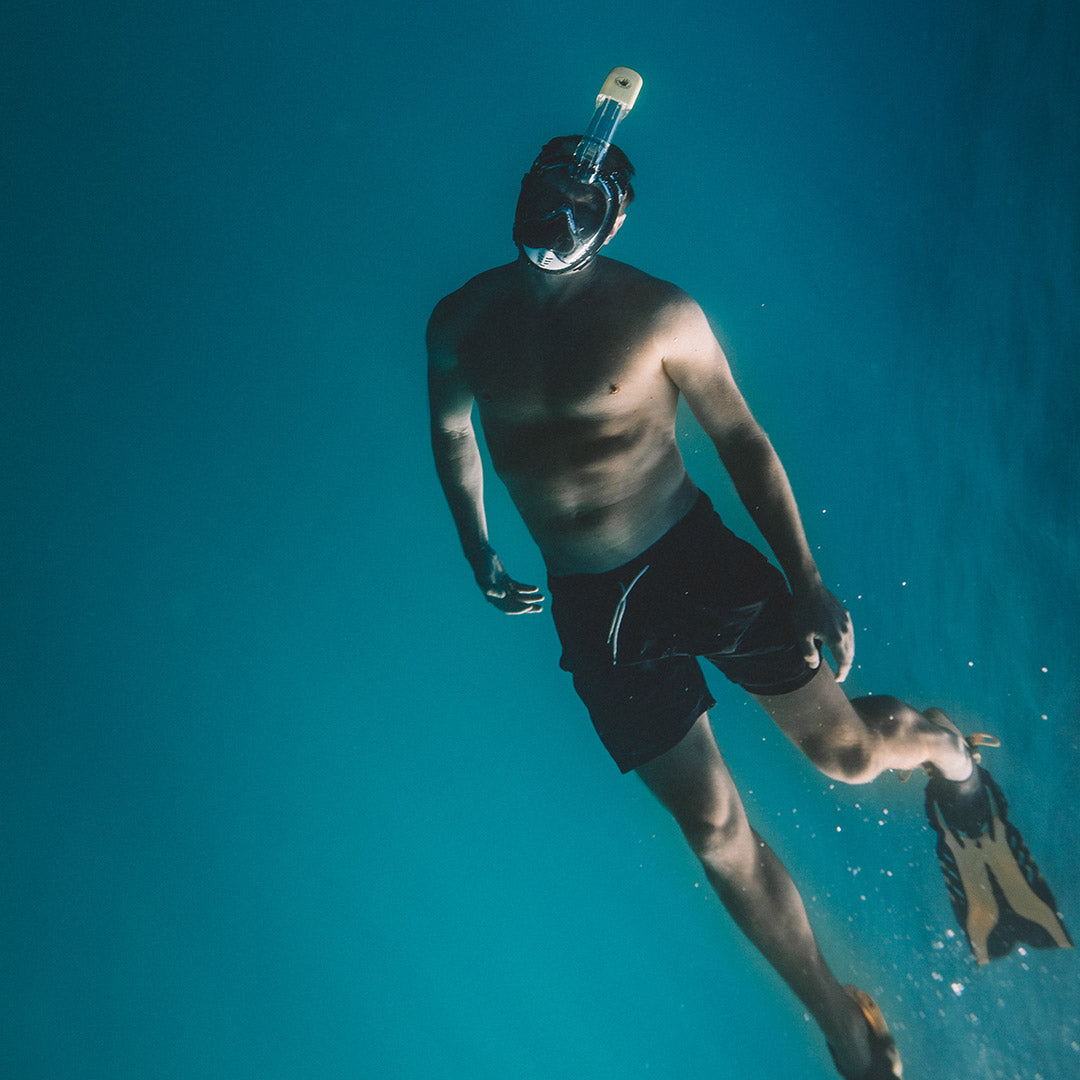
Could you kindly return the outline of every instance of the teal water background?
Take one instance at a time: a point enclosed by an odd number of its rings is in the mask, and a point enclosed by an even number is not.
[[[482,603],[458,551],[427,452],[421,333],[432,304],[470,275],[513,256],[508,234],[519,178],[543,138],[583,127],[600,81],[614,63],[638,68],[646,86],[619,139],[638,167],[638,201],[611,254],[688,288],[715,320],[749,400],[787,462],[825,577],[852,609],[859,637],[852,691],[894,693],[1004,739],[990,761],[1074,931],[1080,926],[1080,874],[1076,873],[1080,307],[1080,13],[1070,0],[668,4],[404,4],[380,10],[349,3],[133,3],[11,4],[0,17],[2,494],[0,1075],[15,1080],[535,1079],[835,1076],[819,1033],[729,923],[661,809],[608,762],[562,672],[549,618],[506,620]],[[1066,1080],[1080,1069],[1080,991],[1075,953],[1028,953],[978,971],[957,936],[921,809],[921,781],[842,790],[812,771],[740,693],[714,678],[714,726],[756,822],[793,870],[834,970],[877,995],[903,1048],[908,1076]],[[515,576],[540,582],[544,569],[496,481],[488,491],[493,538]],[[684,422],[687,463],[735,527],[750,534],[706,441]]]

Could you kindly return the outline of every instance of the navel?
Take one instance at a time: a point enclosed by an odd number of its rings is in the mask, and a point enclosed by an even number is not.
[[[614,394],[618,393],[620,388],[618,384],[612,382],[609,386],[609,394]]]

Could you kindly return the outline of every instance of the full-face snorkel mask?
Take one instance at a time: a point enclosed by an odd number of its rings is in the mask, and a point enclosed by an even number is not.
[[[639,74],[623,66],[612,69],[597,96],[595,112],[586,132],[571,155],[557,145],[546,147],[523,180],[516,211],[513,238],[527,258],[542,271],[555,274],[576,271],[590,262],[613,232],[629,183],[629,175],[623,169],[603,167],[617,125],[632,108],[643,83]]]

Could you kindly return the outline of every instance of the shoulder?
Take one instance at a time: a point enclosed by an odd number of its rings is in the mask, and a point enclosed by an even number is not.
[[[611,282],[639,310],[646,313],[663,324],[675,326],[681,323],[707,323],[700,305],[685,291],[676,284],[651,275],[628,264],[606,259]]]
[[[511,264],[494,268],[473,277],[458,289],[444,297],[435,305],[427,325],[427,338],[429,349],[453,352],[462,336],[498,295],[506,290]]]
[[[621,289],[627,309],[644,320],[644,326],[660,355],[666,371],[679,384],[694,370],[715,375],[728,373],[726,357],[711,322],[699,303],[688,293],[676,284],[646,274],[631,267],[619,271],[624,284]]]

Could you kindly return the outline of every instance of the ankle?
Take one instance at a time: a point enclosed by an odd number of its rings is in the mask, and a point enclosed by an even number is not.
[[[977,767],[966,781],[953,782],[942,779],[931,781],[931,788],[927,791],[939,808],[942,816],[949,827],[972,838],[977,838],[985,832],[993,812],[988,789]]]
[[[938,739],[938,751],[927,763],[928,771],[952,782],[963,783],[971,781],[977,786],[976,758],[962,732],[941,709],[930,707],[921,714],[922,721]]]
[[[939,766],[938,770],[943,778],[953,784],[961,785],[967,790],[975,791],[980,785],[978,773],[973,756],[965,744],[961,743],[961,752],[963,756],[950,761],[947,768]]]
[[[864,1015],[855,1003],[845,994],[846,1001],[845,1016],[843,1036],[828,1044],[837,1069],[843,1077],[860,1077],[867,1073],[872,1063],[872,1055],[869,1032]]]

